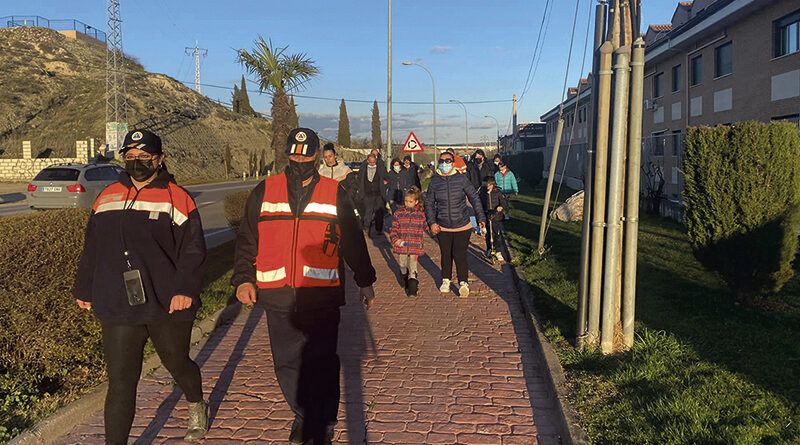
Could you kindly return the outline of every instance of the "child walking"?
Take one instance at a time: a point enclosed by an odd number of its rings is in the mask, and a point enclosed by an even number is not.
[[[418,288],[418,275],[417,268],[419,255],[424,254],[423,239],[424,233],[427,227],[426,216],[421,201],[421,191],[416,187],[411,187],[404,195],[404,206],[399,207],[394,214],[390,235],[390,239],[394,253],[398,255],[398,260],[404,279],[404,285],[407,297],[413,298],[417,296]]]
[[[506,261],[505,254],[506,250],[503,235],[503,221],[508,209],[508,200],[497,185],[496,180],[490,178],[481,190],[481,199],[483,207],[486,212],[486,216],[489,226],[486,235],[487,258],[496,259],[501,262]]]

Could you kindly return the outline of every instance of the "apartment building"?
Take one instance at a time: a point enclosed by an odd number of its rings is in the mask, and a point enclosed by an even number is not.
[[[568,90],[567,98],[563,104],[564,126],[562,132],[560,148],[556,171],[555,180],[560,181],[563,175],[564,184],[573,189],[583,189],[583,183],[585,156],[587,149],[591,110],[590,106],[591,92],[591,83],[589,78],[582,78],[578,87],[573,87]],[[546,146],[542,149],[544,158],[544,178],[549,174],[549,167],[555,143],[558,120],[561,110],[561,104],[542,115],[541,119],[545,124]]]
[[[643,167],[642,188],[657,187],[662,180],[664,201],[660,211],[665,215],[681,219],[683,181],[681,170],[683,139],[687,127],[702,125],[725,125],[748,120],[766,121],[775,120],[800,121],[800,0],[697,0],[678,3],[670,23],[650,25],[645,33],[646,51],[643,127]],[[572,139],[580,148],[567,159],[560,159],[557,171],[562,172],[562,162],[567,162],[565,182],[573,186],[582,185],[585,139]],[[541,117],[547,124],[547,147],[545,155],[545,169],[549,168],[559,105]],[[592,84],[579,97],[573,95],[564,104],[565,110],[571,110],[577,100],[579,109],[589,104]],[[588,117],[576,127],[578,135],[585,134]],[[562,150],[570,133],[566,124]]]

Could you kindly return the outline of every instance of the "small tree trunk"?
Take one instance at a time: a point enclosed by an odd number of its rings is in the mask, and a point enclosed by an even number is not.
[[[288,158],[285,153],[287,137],[291,129],[291,121],[292,107],[288,96],[283,89],[277,89],[273,95],[272,102],[272,141],[271,145],[274,153],[275,165],[273,173],[283,173],[288,163]]]

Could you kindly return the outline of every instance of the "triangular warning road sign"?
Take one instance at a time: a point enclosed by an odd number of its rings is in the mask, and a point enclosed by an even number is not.
[[[403,147],[402,152],[407,153],[424,152],[424,147],[419,141],[413,131],[411,131]]]

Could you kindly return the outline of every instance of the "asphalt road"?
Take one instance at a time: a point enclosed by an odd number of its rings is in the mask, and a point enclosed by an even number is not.
[[[228,227],[224,212],[224,199],[228,194],[238,191],[252,189],[259,181],[235,181],[219,183],[195,185],[186,187],[195,199],[201,215],[205,235],[208,247],[213,247],[232,239],[235,235]],[[0,217],[23,213],[32,211],[24,200],[0,205]]]

